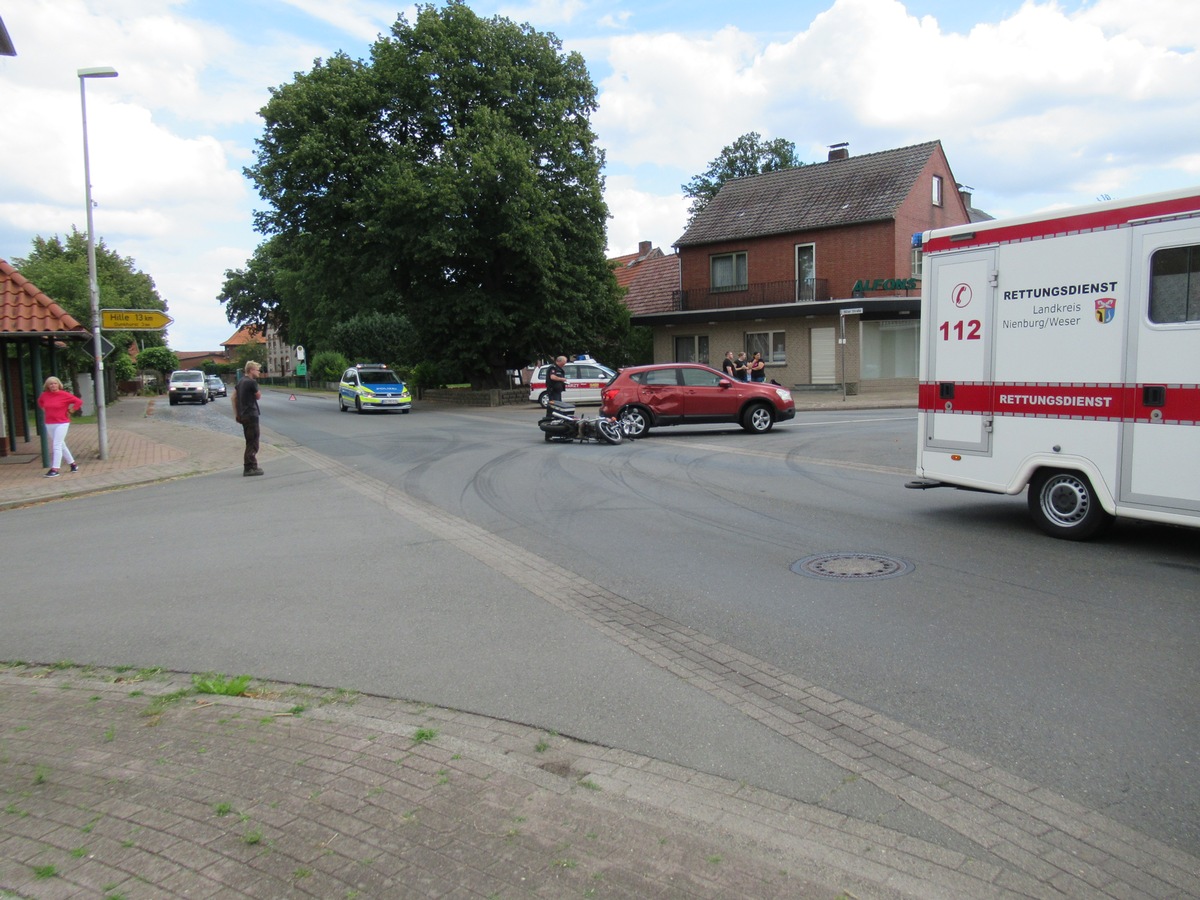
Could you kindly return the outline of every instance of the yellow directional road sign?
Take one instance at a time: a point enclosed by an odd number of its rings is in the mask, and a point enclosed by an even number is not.
[[[101,328],[108,330],[160,330],[172,324],[173,320],[163,312],[155,310],[128,310],[102,309],[101,314]]]

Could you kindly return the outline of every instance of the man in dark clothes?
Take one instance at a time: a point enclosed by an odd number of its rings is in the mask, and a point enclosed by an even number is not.
[[[727,351],[722,366],[725,375],[737,381],[738,377],[735,370],[736,366],[733,351]]]
[[[546,384],[547,397],[550,402],[561,402],[566,383],[565,365],[567,361],[566,356],[558,356],[553,364],[547,369]]]
[[[244,476],[258,476],[264,473],[257,463],[257,454],[259,449],[260,427],[260,413],[258,402],[261,396],[257,379],[261,370],[261,365],[254,361],[248,361],[244,368],[244,376],[236,386],[233,398],[236,420],[242,425],[245,439],[244,464]]]

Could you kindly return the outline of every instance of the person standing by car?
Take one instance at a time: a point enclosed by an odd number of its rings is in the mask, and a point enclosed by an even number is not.
[[[546,378],[546,388],[548,400],[555,403],[561,402],[567,379],[565,369],[567,358],[561,355],[555,359],[555,363],[548,368]]]
[[[737,376],[735,370],[736,365],[733,351],[727,351],[722,364],[722,368],[725,375],[732,379],[737,380]]]
[[[737,357],[734,364],[734,376],[736,380],[745,381],[749,381],[749,364],[746,358],[746,354],[744,351],[738,353]]]
[[[45,473],[45,477],[57,477],[62,460],[66,460],[72,473],[78,472],[78,466],[66,443],[66,436],[69,429],[71,410],[81,411],[83,403],[82,399],[65,390],[59,378],[51,376],[44,381],[43,391],[37,399],[37,406],[43,411],[46,432],[52,447],[51,468]]]
[[[765,362],[762,360],[761,353],[756,351],[747,366],[750,381],[761,383],[765,381]]]
[[[236,421],[242,425],[245,439],[244,464],[244,476],[258,476],[264,473],[257,463],[260,434],[260,412],[258,404],[261,394],[257,380],[261,370],[260,364],[254,361],[249,361],[245,364],[243,377],[238,381],[233,396]]]

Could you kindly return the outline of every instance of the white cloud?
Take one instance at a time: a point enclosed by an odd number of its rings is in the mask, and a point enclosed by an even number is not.
[[[900,0],[838,0],[791,39],[765,42],[729,27],[708,38],[672,33],[611,38],[600,45],[613,72],[602,81],[596,126],[614,172],[645,170],[651,160],[678,185],[697,173],[731,141],[750,130],[795,141],[802,157],[821,162],[828,144],[846,139],[859,154],[940,137],[957,176],[975,186],[977,202],[1002,194],[1020,212],[1053,196],[1084,203],[1100,192],[1120,196],[1179,184],[1195,172],[1186,165],[1200,115],[1200,57],[1195,44],[1200,33],[1200,5],[1158,0],[1101,0],[1070,15],[1052,1],[1029,0],[1002,21],[978,24],[964,34],[944,33],[933,18],[912,16]],[[610,201],[617,219],[628,214],[619,197]]]
[[[681,221],[685,220],[688,202],[680,193],[674,196],[660,196],[638,189],[631,178],[618,176],[606,179],[605,198],[611,209],[620,212],[609,221],[607,233],[608,241],[607,254],[609,258],[636,252],[641,241],[650,241],[666,253],[670,253],[673,242],[682,234]]]
[[[410,22],[415,18],[415,6],[411,5],[400,11],[392,4],[359,0],[282,0],[287,4],[318,20],[333,26],[343,33],[353,36],[366,43],[372,43],[382,33],[387,33],[402,10]]]
[[[529,2],[512,3],[500,2],[498,14],[519,23],[536,22],[549,26],[571,23],[586,7],[584,0],[529,0]]]

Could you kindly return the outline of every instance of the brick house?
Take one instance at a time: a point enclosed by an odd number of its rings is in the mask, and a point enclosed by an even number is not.
[[[655,361],[699,361],[717,365],[726,350],[761,351],[768,364],[767,377],[789,387],[842,383],[844,361],[846,383],[872,382],[881,386],[916,386],[921,256],[913,236],[929,229],[989,218],[970,207],[970,195],[958,188],[939,141],[851,158],[844,144],[831,149],[828,161],[728,182],[675,243],[677,280],[668,293],[664,286],[673,274],[659,261],[655,279],[637,278],[626,297],[634,323],[653,328]],[[838,344],[844,324],[846,343]],[[863,310],[843,316],[847,309]]]

